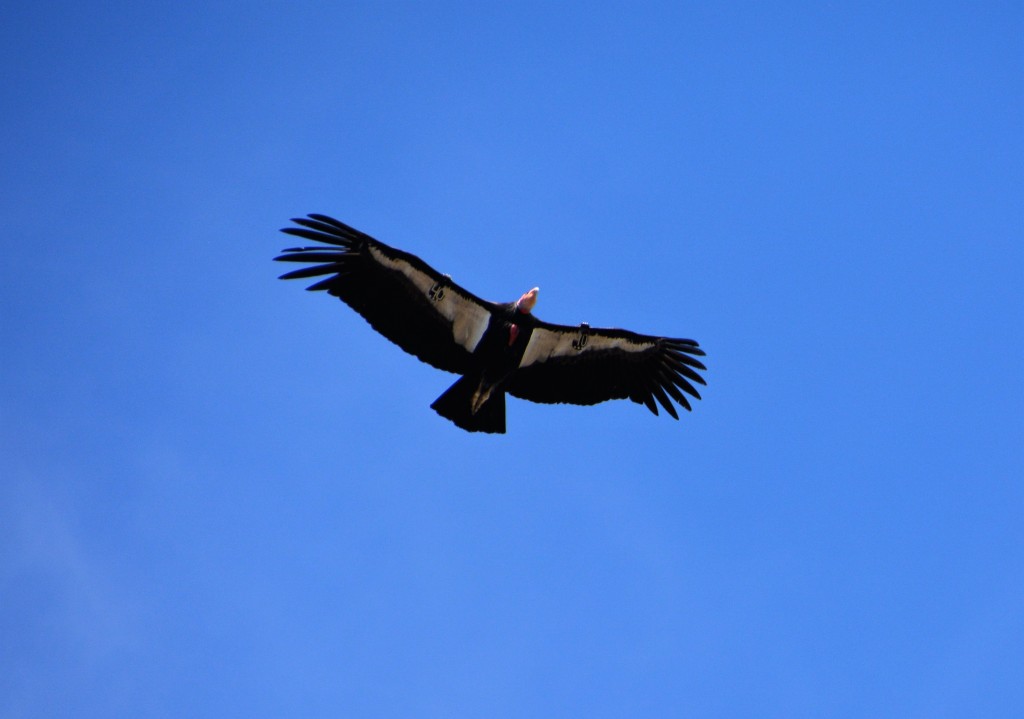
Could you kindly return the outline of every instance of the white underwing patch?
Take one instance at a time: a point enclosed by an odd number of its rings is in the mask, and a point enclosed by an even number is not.
[[[649,342],[639,343],[627,338],[603,336],[597,332],[588,332],[586,342],[580,342],[581,331],[554,331],[543,328],[535,328],[532,333],[519,367],[526,367],[533,364],[545,362],[551,358],[584,354],[591,352],[617,349],[626,352],[640,352],[650,346]]]
[[[473,352],[487,328],[490,320],[490,313],[487,309],[461,294],[454,287],[448,286],[438,288],[436,278],[414,267],[404,260],[391,258],[372,245],[368,249],[374,260],[384,267],[398,272],[405,276],[423,296],[429,300],[439,313],[450,323],[453,339],[468,351]]]

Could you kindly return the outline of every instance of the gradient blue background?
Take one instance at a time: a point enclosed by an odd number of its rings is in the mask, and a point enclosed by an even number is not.
[[[1024,8],[1008,3],[420,3],[206,3],[157,9],[140,3],[17,3],[2,10],[0,371],[0,717],[547,717],[1022,717],[1024,710]],[[452,379],[399,352],[336,300],[275,279],[288,217],[323,211],[421,257],[483,297],[506,301],[539,284],[541,318],[697,338],[709,353],[706,398],[677,423],[624,401],[585,409],[510,402],[506,437],[465,435],[427,408]]]

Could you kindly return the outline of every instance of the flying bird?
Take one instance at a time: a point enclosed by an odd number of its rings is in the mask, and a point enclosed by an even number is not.
[[[697,358],[705,355],[696,341],[639,334],[625,330],[551,324],[532,315],[540,288],[534,287],[514,302],[496,303],[479,298],[411,254],[389,246],[341,222],[321,214],[311,214],[281,231],[322,245],[287,248],[274,260],[312,264],[280,276],[281,280],[327,276],[306,289],[329,292],[353,308],[379,333],[425,363],[462,376],[430,406],[462,429],[472,432],[505,433],[505,394],[534,402],[592,405],[611,399],[627,399],[644,405],[657,416],[659,404],[672,418],[679,419],[672,401],[690,411],[687,395],[700,400],[695,384],[707,384],[698,371],[707,369]]]

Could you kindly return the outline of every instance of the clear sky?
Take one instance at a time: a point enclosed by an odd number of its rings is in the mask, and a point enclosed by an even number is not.
[[[0,274],[0,717],[938,717],[1022,717],[1024,706],[1024,7],[1019,2],[685,3],[15,3],[0,12],[0,200],[4,248]],[[507,436],[466,435],[428,408],[453,379],[398,351],[337,300],[276,279],[289,217],[325,212],[424,259],[482,297],[506,302],[538,284],[540,318],[698,339],[709,355],[705,398],[677,422],[625,401],[578,409],[509,401]]]

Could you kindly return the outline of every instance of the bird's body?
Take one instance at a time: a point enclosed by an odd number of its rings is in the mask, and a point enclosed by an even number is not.
[[[685,394],[701,398],[692,383],[706,383],[697,371],[706,369],[695,357],[705,355],[695,341],[642,335],[624,330],[591,328],[585,323],[575,327],[545,323],[531,314],[539,291],[536,287],[511,303],[492,303],[476,297],[411,254],[397,250],[325,215],[308,215],[281,231],[330,246],[288,248],[276,260],[315,264],[283,275],[282,279],[328,276],[307,289],[328,291],[355,309],[381,334],[426,363],[463,376],[430,406],[468,432],[505,433],[505,393],[541,403],[595,404],[609,399],[626,398],[645,405],[656,415],[659,404],[678,419],[672,400],[690,410]]]

